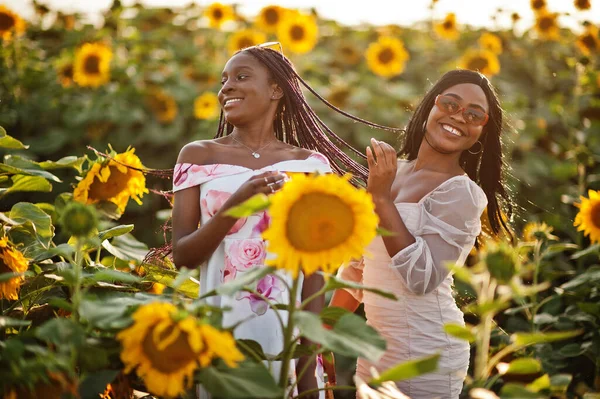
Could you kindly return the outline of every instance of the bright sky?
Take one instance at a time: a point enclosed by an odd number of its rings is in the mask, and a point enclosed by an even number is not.
[[[287,7],[305,9],[313,7],[325,18],[334,19],[344,24],[353,25],[363,22],[374,24],[388,24],[409,25],[417,21],[425,20],[431,17],[429,8],[430,0],[372,0],[366,1],[346,0],[220,0],[221,3],[238,4],[240,13],[247,16],[255,16],[263,6],[275,4]],[[520,24],[525,27],[530,26],[533,22],[533,14],[529,6],[531,0],[438,0],[433,17],[441,18],[448,12],[454,12],[457,16],[457,22],[474,26],[494,26],[491,17],[498,8],[508,11],[496,22],[497,26],[510,27],[510,14],[517,11],[522,17]],[[549,10],[557,12],[570,12],[571,16],[562,16],[559,20],[561,24],[572,28],[578,26],[578,21],[588,20],[600,26],[600,0],[591,0],[592,8],[586,12],[577,11],[573,4],[574,0],[547,0]],[[112,0],[39,0],[39,3],[47,4],[50,8],[67,12],[78,12],[90,14],[106,9],[112,4]],[[213,1],[199,0],[138,0],[148,6],[184,6],[194,2],[200,5],[208,5]],[[32,12],[31,0],[0,0],[0,4],[3,4],[27,18]],[[123,5],[131,5],[137,0],[122,0]]]

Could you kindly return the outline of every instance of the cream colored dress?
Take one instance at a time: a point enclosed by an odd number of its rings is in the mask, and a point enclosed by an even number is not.
[[[377,237],[367,249],[370,255],[341,269],[338,275],[347,280],[358,282],[394,293],[400,299],[396,301],[385,299],[372,293],[348,290],[354,297],[363,302],[368,324],[375,328],[387,341],[387,349],[384,355],[377,363],[373,364],[362,358],[358,359],[357,374],[367,382],[371,377],[369,369],[373,366],[381,372],[399,363],[440,352],[441,356],[437,372],[396,383],[403,393],[414,399],[458,398],[466,375],[469,362],[469,344],[465,341],[454,338],[444,332],[443,327],[445,323],[457,323],[464,325],[463,314],[456,305],[453,295],[453,279],[445,266],[446,262],[464,263],[481,229],[480,217],[487,204],[487,199],[482,189],[465,174],[448,179],[416,203],[395,203],[396,207],[404,223],[416,241],[390,258],[381,237]]]

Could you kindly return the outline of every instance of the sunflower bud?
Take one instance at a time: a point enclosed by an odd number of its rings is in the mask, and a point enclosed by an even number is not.
[[[517,256],[513,249],[507,245],[502,243],[499,245],[494,245],[487,250],[483,259],[484,262],[491,276],[501,284],[506,284],[519,272],[519,264]]]
[[[90,206],[76,202],[73,202],[66,206],[62,213],[61,224],[67,233],[73,236],[81,237],[88,236],[92,233],[97,226],[97,216],[94,208]]]

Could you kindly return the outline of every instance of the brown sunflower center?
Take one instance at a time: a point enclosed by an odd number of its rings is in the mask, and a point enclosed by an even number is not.
[[[588,49],[592,50],[596,50],[598,46],[598,44],[596,38],[591,34],[585,34],[580,40],[581,43]]]
[[[286,231],[287,237],[292,246],[301,251],[316,252],[334,248],[347,240],[352,234],[354,230],[354,215],[352,209],[341,199],[337,196],[323,193],[308,193],[301,197],[291,208],[289,212]]]
[[[592,207],[590,213],[590,218],[592,223],[596,229],[600,229],[600,202],[596,202]]]
[[[454,22],[450,20],[445,20],[442,25],[444,30],[445,30],[449,31],[454,29]]]
[[[96,200],[108,200],[116,196],[127,188],[130,177],[128,173],[123,173],[113,166],[109,166],[110,170],[110,176],[107,182],[102,182],[96,177],[90,187],[89,192],[89,197]]]
[[[153,368],[163,373],[169,374],[180,370],[191,362],[195,360],[195,354],[188,342],[188,336],[186,332],[180,330],[178,336],[173,342],[162,349],[157,348],[154,338],[154,328],[149,330],[143,341],[142,346],[144,353],[148,358]],[[172,325],[160,334],[157,340],[159,342],[170,336],[177,327]]]
[[[394,58],[394,53],[389,47],[385,47],[383,50],[378,53],[378,58],[379,62],[383,64],[387,64],[393,60]]]
[[[4,13],[0,13],[0,31],[6,31],[14,27],[15,23],[15,21],[14,17],[8,14]]]
[[[242,37],[238,39],[237,45],[239,49],[241,49],[253,46],[255,45],[254,41],[249,37]]]
[[[532,9],[537,10],[541,9],[546,7],[546,1],[544,0],[533,0],[531,4]]]
[[[544,16],[546,17],[541,17],[538,24],[539,28],[543,31],[545,31],[549,30],[554,27],[555,23],[554,22],[554,18],[549,16]]]
[[[580,9],[581,10],[586,10],[590,8],[591,8],[591,2],[588,0],[576,0],[575,3],[576,8]]]
[[[61,69],[61,73],[62,77],[69,79],[72,79],[73,77],[73,64],[68,64]]]
[[[275,25],[278,23],[280,18],[279,13],[275,8],[269,8],[265,10],[264,15],[264,19],[268,25]]]
[[[305,28],[302,26],[298,25],[294,25],[290,30],[290,35],[293,41],[300,41],[304,39],[305,37]]]
[[[480,56],[476,56],[469,61],[468,65],[468,69],[469,69],[477,71],[482,71],[486,68],[487,68],[489,63],[487,59],[488,58],[485,58]]]
[[[87,74],[96,74],[100,73],[100,58],[96,55],[90,55],[86,57],[84,64],[84,69]]]
[[[221,20],[224,16],[224,14],[222,10],[218,8],[216,9],[214,9],[212,13],[213,19],[217,20]]]

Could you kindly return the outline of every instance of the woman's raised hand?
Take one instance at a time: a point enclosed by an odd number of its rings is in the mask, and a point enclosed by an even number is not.
[[[371,138],[371,147],[367,147],[366,151],[369,173],[367,184],[367,190],[371,193],[375,200],[380,199],[390,199],[392,184],[395,178],[397,169],[397,157],[395,149],[390,145],[384,142]]]
[[[267,194],[271,194],[281,189],[288,176],[278,171],[269,171],[253,176],[238,188],[238,190],[229,198],[224,206],[228,208],[238,205],[255,195],[260,193]]]

